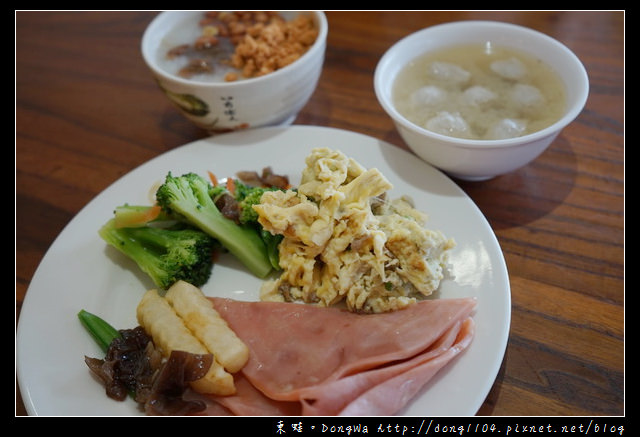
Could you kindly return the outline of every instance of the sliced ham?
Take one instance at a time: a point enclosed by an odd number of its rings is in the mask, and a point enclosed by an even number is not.
[[[398,311],[378,314],[362,315],[335,308],[324,308],[296,303],[246,302],[220,298],[211,298],[215,308],[250,349],[250,359],[236,378],[237,395],[211,398],[216,404],[207,412],[214,415],[221,405],[232,415],[392,415],[401,410],[439,370],[461,353],[470,343],[474,334],[472,314],[477,300],[470,298],[427,300]]]
[[[474,331],[473,319],[467,318],[448,333],[451,339],[452,333],[456,338],[446,349],[441,346],[433,353],[428,352],[417,357],[416,362],[406,366],[406,370],[402,372],[396,372],[395,376],[380,382],[353,399],[341,410],[337,414],[347,416],[391,415],[402,409],[435,374],[470,344]],[[330,409],[316,410],[315,415],[329,415]]]
[[[234,396],[212,396],[205,400],[208,404],[207,410],[200,414],[213,416],[224,415],[249,416],[297,416],[302,415],[301,404],[297,402],[278,401],[269,398],[255,388],[249,380],[242,373],[238,373],[235,380],[237,392]],[[220,411],[221,407],[225,409],[224,413]]]

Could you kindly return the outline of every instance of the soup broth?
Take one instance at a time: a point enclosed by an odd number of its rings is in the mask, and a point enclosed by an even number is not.
[[[419,126],[441,134],[455,137],[484,140],[511,138],[535,132],[549,126],[562,117],[566,109],[566,92],[561,78],[544,62],[524,52],[504,47],[497,47],[490,43],[458,46],[420,56],[403,68],[395,80],[392,97],[396,109],[410,121]]]

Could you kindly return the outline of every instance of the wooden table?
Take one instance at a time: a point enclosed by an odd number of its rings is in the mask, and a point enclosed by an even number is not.
[[[325,67],[317,89],[294,123],[335,127],[374,136],[402,148],[406,147],[375,98],[372,80],[377,61],[394,42],[420,28],[449,21],[477,19],[508,21],[542,31],[562,41],[583,61],[590,78],[590,95],[584,111],[535,162],[517,171],[485,182],[457,182],[481,209],[492,226],[504,252],[510,276],[512,296],[512,321],[509,342],[500,372],[478,415],[624,416],[624,12],[333,12],[327,13],[330,26]],[[140,38],[155,12],[16,12],[16,323],[33,274],[53,240],[80,209],[109,185],[139,165],[164,152],[208,135],[183,119],[160,92],[140,57]],[[27,414],[17,388],[16,415]]]

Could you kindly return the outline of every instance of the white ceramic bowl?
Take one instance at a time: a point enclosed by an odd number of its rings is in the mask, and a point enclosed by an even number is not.
[[[299,112],[308,101],[315,89],[321,73],[325,55],[328,26],[325,14],[320,11],[287,11],[281,13],[287,20],[299,14],[310,14],[318,30],[317,40],[300,59],[278,70],[263,76],[230,82],[208,82],[182,78],[169,73],[159,65],[159,57],[166,53],[167,48],[166,35],[177,27],[186,25],[193,26],[202,15],[202,11],[166,11],[161,13],[149,24],[142,37],[141,49],[143,58],[153,74],[160,88],[187,118],[200,127],[210,132],[222,132],[240,129],[291,123]],[[190,105],[181,104],[184,100],[197,103],[199,110],[194,111]]]
[[[381,105],[393,120],[400,135],[407,144],[419,157],[452,176],[464,180],[484,180],[513,171],[533,161],[550,145],[563,128],[576,118],[585,105],[589,89],[588,77],[583,65],[573,52],[556,40],[540,32],[524,27],[508,23],[488,21],[460,21],[433,26],[414,33],[397,42],[382,56],[375,70],[374,85],[376,95]],[[526,52],[544,61],[558,73],[566,86],[566,112],[557,122],[542,130],[515,138],[496,140],[471,140],[451,137],[432,132],[409,121],[398,112],[392,102],[392,89],[396,76],[410,61],[428,52],[452,46],[485,42]]]

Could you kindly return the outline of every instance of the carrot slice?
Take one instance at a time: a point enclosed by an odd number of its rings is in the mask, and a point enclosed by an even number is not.
[[[229,192],[232,196],[235,196],[235,188],[236,188],[234,179],[232,178],[227,178],[226,187]]]
[[[210,180],[213,185],[214,186],[218,186],[219,183],[217,178],[214,173],[213,173],[210,171],[208,171],[208,175]]]

